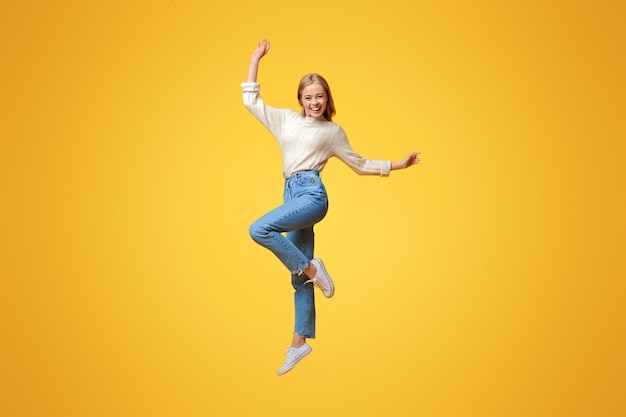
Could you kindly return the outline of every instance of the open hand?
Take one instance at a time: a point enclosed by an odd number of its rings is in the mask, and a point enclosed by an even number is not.
[[[259,60],[268,53],[270,48],[270,44],[268,40],[266,39],[261,40],[263,41],[258,42],[257,46],[252,55],[253,59]]]

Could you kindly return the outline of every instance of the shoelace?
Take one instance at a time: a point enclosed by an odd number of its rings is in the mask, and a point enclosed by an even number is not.
[[[304,284],[310,283],[312,282],[314,286],[316,286],[322,290],[324,291],[328,291],[329,289],[324,282],[320,280],[316,277],[306,280]]]
[[[298,356],[297,354],[297,350],[298,349],[289,347],[283,354],[283,356],[287,355],[287,357],[285,361],[285,363],[288,363],[292,361]]]

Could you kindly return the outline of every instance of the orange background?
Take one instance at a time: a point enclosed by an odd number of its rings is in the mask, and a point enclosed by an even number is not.
[[[299,2],[210,2],[175,0],[82,2],[5,2],[0,15],[1,80],[0,121],[0,416],[8,416],[448,416],[625,416],[626,230],[625,30],[626,8],[618,1],[371,1],[318,4]],[[248,224],[282,200],[281,155],[271,136],[242,106],[240,89],[254,44],[265,36],[273,42],[270,54],[262,62],[259,78],[264,99],[273,106],[297,108],[296,87],[301,76],[314,70],[330,81],[340,122],[357,152],[374,159],[398,159],[414,149],[423,153],[420,166],[383,178],[359,177],[335,159],[323,171],[330,198],[330,213],[317,229],[317,249],[338,286],[334,299],[318,298],[318,333],[313,354],[282,378],[275,375],[292,334],[292,294],[288,274],[277,260],[247,236]]]

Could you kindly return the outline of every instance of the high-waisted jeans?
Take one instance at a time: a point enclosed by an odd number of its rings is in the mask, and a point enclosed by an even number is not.
[[[302,271],[307,268],[313,256],[314,246],[314,235],[313,226],[324,218],[328,210],[328,201],[326,191],[318,172],[310,170],[297,172],[285,180],[284,195],[284,204],[264,215],[251,225],[250,234],[253,240],[273,252],[291,273],[292,286],[295,290],[294,298],[295,306],[295,333],[306,338],[315,338],[315,316],[314,287],[311,283],[304,285],[308,278]]]

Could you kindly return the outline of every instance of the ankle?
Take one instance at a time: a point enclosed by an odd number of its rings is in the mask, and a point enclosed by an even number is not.
[[[294,334],[292,341],[291,347],[294,348],[299,348],[303,346],[306,342],[306,338],[303,337],[297,334]]]
[[[303,272],[307,277],[312,279],[313,278],[316,276],[316,271],[317,273],[316,267],[311,263],[310,262],[307,268],[303,270]]]

